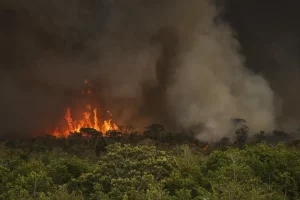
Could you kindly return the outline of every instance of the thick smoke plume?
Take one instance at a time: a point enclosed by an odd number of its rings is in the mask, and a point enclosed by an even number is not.
[[[238,117],[246,119],[253,132],[261,130],[272,130],[275,126],[275,116],[273,92],[263,77],[254,74],[245,67],[244,58],[240,53],[239,43],[234,36],[234,32],[226,22],[219,19],[219,13],[214,3],[208,0],[175,0],[149,1],[145,0],[109,1],[79,0],[75,1],[59,0],[48,1],[34,0],[22,1],[16,0],[0,4],[3,23],[1,61],[1,90],[3,95],[1,102],[3,115],[1,121],[3,132],[36,133],[52,128],[64,111],[64,107],[69,104],[77,105],[81,102],[78,97],[84,80],[88,79],[93,85],[94,101],[106,109],[110,109],[119,124],[131,124],[137,127],[142,127],[150,123],[161,123],[169,127],[181,128],[197,132],[202,139],[215,140],[232,133],[229,119]]]
[[[274,98],[273,93],[268,84],[261,76],[255,75],[244,66],[244,59],[239,53],[240,47],[238,41],[234,38],[232,29],[226,24],[221,22],[217,23],[213,20],[217,15],[215,7],[210,4],[204,4],[203,9],[200,11],[203,15],[199,17],[197,22],[190,37],[189,36],[190,48],[180,53],[180,61],[174,77],[174,82],[167,90],[168,98],[171,109],[175,112],[177,121],[186,128],[194,127],[199,124],[201,129],[199,131],[204,134],[199,136],[210,140],[219,139],[223,136],[228,136],[228,133],[234,133],[228,120],[238,117],[246,119],[249,126],[252,132],[263,130],[269,131],[275,128],[275,121]]]

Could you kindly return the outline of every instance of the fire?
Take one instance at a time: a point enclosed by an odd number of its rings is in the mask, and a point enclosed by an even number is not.
[[[97,108],[93,108],[92,105],[88,104],[85,108],[85,111],[81,113],[81,118],[78,120],[73,120],[71,110],[71,108],[67,106],[64,118],[66,122],[66,126],[64,128],[60,128],[60,130],[57,126],[56,129],[51,134],[57,137],[64,137],[68,136],[71,132],[80,132],[81,127],[82,128],[92,128],[104,134],[108,131],[111,130],[118,130],[118,126],[116,124],[112,123],[112,119],[104,120],[100,120],[98,116],[98,112]],[[91,89],[88,89],[86,93],[83,89],[81,93],[82,94],[92,95],[91,94]],[[111,119],[112,115],[111,112],[107,111]],[[84,82],[86,84],[90,83],[86,79]]]
[[[53,131],[52,135],[56,136],[57,137],[64,137],[68,136],[70,132],[80,132],[81,127],[82,128],[92,128],[104,134],[108,131],[111,130],[118,130],[118,126],[115,124],[111,122],[111,119],[107,120],[103,120],[102,124],[99,118],[98,117],[97,108],[92,109],[91,105],[86,106],[87,110],[86,111],[82,113],[82,118],[79,120],[73,120],[71,113],[71,110],[68,106],[66,109],[65,119],[67,123],[67,127],[63,131],[59,131],[58,127]]]

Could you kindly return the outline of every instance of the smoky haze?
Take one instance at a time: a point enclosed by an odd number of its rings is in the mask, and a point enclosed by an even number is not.
[[[119,0],[109,1],[79,0],[75,1],[57,0],[50,1],[32,0],[25,1],[14,0],[0,3],[1,22],[3,31],[0,36],[2,47],[0,59],[1,63],[1,85],[2,97],[0,101],[2,111],[1,124],[3,134],[17,135],[24,134],[38,134],[51,129],[60,121],[67,105],[75,107],[82,103],[80,93],[86,79],[93,83],[93,101],[105,110],[109,109],[113,114],[113,119],[118,124],[130,124],[136,127],[143,127],[151,123],[160,123],[170,128],[192,130],[199,134],[199,138],[207,140],[216,140],[232,134],[230,119],[239,117],[247,120],[252,132],[273,130],[276,126],[275,120],[279,113],[276,105],[277,99],[267,80],[261,75],[253,73],[248,65],[247,54],[241,54],[243,48],[237,38],[238,29],[232,29],[230,24],[220,7],[216,7],[214,2],[206,0],[165,0],[159,1],[135,0],[123,1]],[[286,58],[282,53],[279,58],[283,63]],[[230,6],[229,2],[224,2],[225,10]]]
[[[250,67],[254,72],[262,74],[270,84],[277,97],[281,106],[277,106],[276,110],[281,110],[280,114],[277,119],[277,124],[283,129],[287,131],[292,131],[299,127],[299,119],[300,108],[298,105],[300,98],[299,94],[300,76],[300,32],[299,19],[300,15],[299,10],[300,2],[296,0],[292,0],[287,3],[279,0],[269,1],[252,1],[248,0],[244,1],[230,0],[225,3],[227,8],[224,13],[226,17],[231,23],[234,29],[238,31],[238,38],[243,48],[243,52],[246,56],[246,65]]]

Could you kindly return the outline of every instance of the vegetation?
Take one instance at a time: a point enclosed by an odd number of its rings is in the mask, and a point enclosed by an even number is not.
[[[155,124],[148,127],[143,134],[136,132],[129,126],[123,127],[119,131],[110,131],[104,135],[89,129],[84,129],[79,133],[71,133],[68,138],[56,138],[50,135],[26,140],[3,140],[0,144],[0,200],[83,200],[87,199],[96,200],[215,200],[287,200],[300,199],[300,152],[297,140],[292,140],[288,134],[277,132],[270,134],[261,133],[249,138],[246,131],[238,130],[234,140],[224,138],[214,144],[207,146],[206,142],[195,141],[192,133],[180,133],[176,134],[168,133],[161,125]]]

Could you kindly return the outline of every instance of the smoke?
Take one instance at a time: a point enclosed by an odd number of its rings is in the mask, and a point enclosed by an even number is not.
[[[298,9],[300,1],[290,1],[288,4],[278,0],[272,1],[272,3],[266,2],[262,2],[258,3],[250,0],[246,0],[242,2],[237,0],[226,0],[226,11],[224,15],[231,24],[234,29],[238,31],[238,39],[241,44],[243,53],[246,55],[246,63],[254,72],[263,74],[273,90],[280,99],[281,105],[279,108],[281,112],[277,119],[277,124],[285,131],[290,131],[289,126],[293,120],[293,126],[299,127],[299,116],[300,110],[298,103],[300,99],[297,91],[299,90],[300,60],[299,55],[300,51],[299,44],[300,40],[299,15]]]
[[[239,54],[240,47],[238,41],[234,38],[232,29],[225,23],[216,23],[212,20],[219,14],[213,6],[209,4],[199,12],[206,12],[199,20],[194,29],[193,35],[190,39],[192,44],[189,49],[181,53],[180,57],[181,61],[175,75],[174,82],[168,89],[168,98],[171,110],[175,112],[177,122],[186,128],[195,127],[197,124],[204,125],[199,127],[200,138],[211,140],[216,140],[234,133],[233,128],[230,123],[230,119],[238,117],[246,119],[252,133],[262,130],[269,131],[275,129],[275,120],[274,95],[268,83],[261,76],[253,74],[244,66],[244,58]]]
[[[270,130],[275,127],[274,95],[268,83],[263,77],[253,73],[245,66],[245,59],[240,53],[240,46],[229,24],[218,19],[220,13],[213,2],[206,0],[197,1],[165,0],[161,1],[133,0],[124,2],[120,0],[110,1],[79,0],[70,2],[66,0],[42,1],[32,0],[24,2],[16,0],[1,6],[0,14],[5,17],[4,34],[0,36],[5,41],[1,53],[1,83],[0,88],[5,97],[0,100],[4,115],[1,121],[3,132],[40,132],[53,127],[64,111],[64,106],[74,102],[83,86],[83,80],[87,79],[93,83],[94,100],[104,109],[110,109],[118,124],[131,124],[137,127],[142,127],[151,123],[161,123],[169,127],[189,129],[197,132],[202,139],[215,140],[232,133],[229,119],[238,117],[246,119],[252,131]]]

